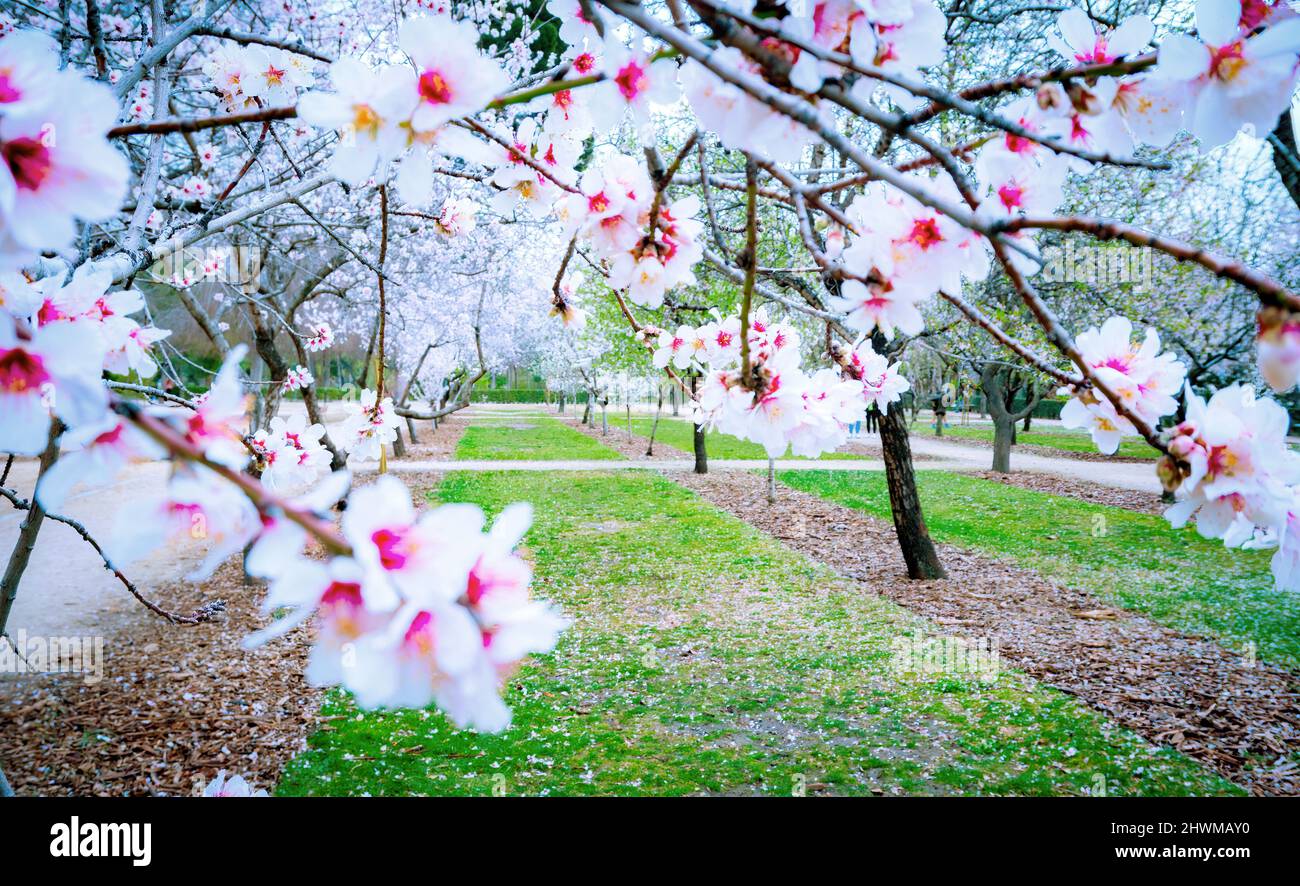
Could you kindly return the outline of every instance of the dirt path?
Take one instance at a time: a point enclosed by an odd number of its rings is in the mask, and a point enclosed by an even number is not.
[[[742,473],[708,474],[670,473],[670,477],[717,505],[900,604],[927,617],[952,634],[996,643],[1001,658],[1046,683],[1078,697],[1155,743],[1170,746],[1209,765],[1258,794],[1300,794],[1300,771],[1292,761],[1300,752],[1300,687],[1297,673],[1243,658],[1210,641],[1168,629],[1136,613],[1116,610],[1088,594],[1061,586],[1029,571],[951,546],[940,544],[940,555],[951,577],[946,581],[908,581],[891,524],[783,486],[776,505],[767,505],[764,477]]]
[[[307,735],[318,725],[319,692],[303,680],[311,630],[300,628],[256,651],[243,650],[242,639],[269,621],[260,611],[262,583],[245,580],[238,556],[226,562],[210,580],[197,584],[182,579],[204,556],[199,546],[163,550],[129,568],[128,573],[144,594],[179,612],[188,612],[220,598],[226,609],[212,622],[188,626],[171,625],[152,615],[127,594],[86,543],[66,526],[45,522],[10,620],[10,633],[30,642],[49,637],[89,637],[102,639],[97,665],[91,672],[0,674],[0,764],[18,795],[190,794],[223,768],[247,775],[256,787],[273,787],[285,762],[304,747]],[[63,510],[105,538],[118,508],[129,499],[163,491],[167,465],[132,466],[107,490],[76,489]],[[423,458],[449,457],[469,422],[454,416],[434,433],[423,425],[415,452]],[[15,511],[0,515],[0,550],[7,556],[23,514]],[[30,495],[36,465],[16,464],[9,478],[25,497]],[[434,476],[415,474],[405,478],[416,491],[437,482]]]
[[[101,558],[71,527],[48,519],[43,524],[27,570],[21,583],[6,631],[13,636],[19,631],[38,636],[114,636],[123,628],[149,616],[105,567]],[[131,465],[108,488],[79,488],[66,500],[61,513],[81,522],[101,542],[108,538],[121,505],[164,492],[168,466],[161,463]],[[128,575],[141,589],[160,590],[163,604],[168,605],[166,590],[199,565],[205,553],[197,544],[160,549],[129,567]],[[0,502],[0,557],[7,559],[14,547],[25,512],[11,509],[7,502]],[[36,463],[30,460],[15,464],[8,485],[30,501],[36,477]]]

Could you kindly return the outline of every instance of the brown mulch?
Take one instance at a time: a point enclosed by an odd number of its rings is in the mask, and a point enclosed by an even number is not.
[[[1116,488],[1078,479],[1064,478],[1033,472],[1019,471],[1007,474],[985,471],[981,472],[963,472],[963,476],[970,476],[1021,488],[1074,498],[1095,504],[1117,507],[1149,514],[1161,514],[1170,505],[1162,502],[1158,494],[1136,490]]]
[[[222,769],[245,775],[256,788],[271,788],[287,760],[305,747],[306,736],[316,725],[320,694],[303,680],[310,633],[299,629],[254,651],[241,649],[242,638],[269,622],[258,610],[263,585],[245,580],[238,557],[224,564],[210,580],[198,585],[180,582],[158,594],[175,612],[187,612],[219,598],[227,608],[213,623],[174,626],[155,618],[133,624],[119,636],[104,638],[103,680],[91,685],[76,673],[21,675],[0,680],[0,762],[18,795],[191,795]]]
[[[224,563],[209,581],[143,589],[176,613],[188,613],[220,599],[226,607],[213,621],[196,625],[172,625],[152,616],[135,620],[118,635],[103,638],[103,679],[91,684],[79,673],[5,675],[0,681],[0,762],[16,794],[53,796],[192,795],[223,769],[246,776],[254,788],[273,788],[285,764],[306,747],[307,736],[318,726],[322,693],[303,679],[313,632],[303,626],[252,651],[241,648],[243,638],[270,622],[259,608],[265,584],[245,578],[239,556]],[[418,458],[446,457],[468,424],[463,418],[443,424],[436,435],[425,432]],[[415,474],[402,477],[415,492],[417,508],[424,500],[419,491],[437,484],[435,474]],[[357,478],[372,483],[373,475]]]
[[[402,423],[401,432],[406,443],[406,460],[448,460],[454,457],[456,448],[470,423],[470,418],[462,411],[454,413],[438,421],[438,430],[434,431],[432,422],[422,421],[414,422],[419,443],[410,443],[406,421]]]
[[[948,581],[908,581],[891,523],[782,486],[776,505],[767,505],[765,478],[742,471],[700,475],[672,471],[668,476],[715,504],[874,591],[956,633],[997,642],[1000,656],[1039,680],[1079,698],[1155,743],[1172,747],[1212,767],[1257,795],[1300,795],[1300,771],[1291,760],[1300,754],[1300,675],[1271,665],[1247,660],[1211,641],[1166,628],[1136,613],[1115,609],[1089,594],[1061,586],[1030,571],[945,544],[938,549],[949,576]]]

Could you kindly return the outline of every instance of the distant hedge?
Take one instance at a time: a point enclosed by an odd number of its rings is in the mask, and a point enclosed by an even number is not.
[[[489,389],[487,390],[474,390],[471,402],[480,403],[546,403],[546,391],[535,389]],[[585,391],[573,396],[566,394],[566,402],[586,403],[587,395]],[[551,400],[553,403],[558,395],[551,393]]]

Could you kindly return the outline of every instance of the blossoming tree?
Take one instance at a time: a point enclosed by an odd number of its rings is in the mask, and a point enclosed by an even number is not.
[[[337,332],[310,303],[336,272],[349,321],[372,333],[374,384],[331,446],[352,465],[383,459],[402,418],[432,418],[467,403],[468,386],[436,402],[413,403],[385,368],[397,340],[409,367],[439,342],[421,314],[440,310],[461,354],[462,381],[535,330],[526,302],[499,266],[523,267],[549,289],[553,339],[583,324],[590,298],[610,298],[648,361],[691,397],[696,422],[758,442],[773,456],[830,452],[873,404],[883,412],[882,436],[896,528],[913,577],[943,575],[919,509],[906,432],[897,406],[910,381],[898,370],[901,345],[927,333],[927,314],[937,301],[1000,352],[1051,379],[1068,397],[1065,424],[1088,430],[1103,453],[1137,436],[1162,452],[1159,472],[1179,498],[1169,517],[1231,545],[1273,546],[1278,585],[1300,590],[1300,459],[1285,444],[1287,413],[1269,398],[1240,383],[1211,393],[1184,389],[1186,370],[1155,333],[1119,316],[1087,329],[1069,329],[1035,287],[1042,233],[1117,240],[1157,251],[1249,291],[1257,303],[1260,373],[1277,392],[1293,388],[1300,372],[1300,298],[1274,278],[1197,245],[1110,219],[1057,213],[1064,188],[1113,167],[1158,178],[1173,138],[1194,138],[1209,152],[1245,131],[1263,135],[1288,114],[1300,64],[1300,17],[1273,0],[1199,0],[1194,21],[1094,18],[1078,8],[1050,19],[1051,44],[1059,56],[1044,66],[940,87],[926,72],[944,62],[950,18],[934,0],[551,0],[547,5],[498,3],[89,3],[47,14],[24,3],[0,24],[0,453],[40,459],[40,481],[32,501],[3,490],[26,513],[20,541],[0,580],[1,630],[43,521],[77,483],[106,483],[124,464],[164,458],[173,464],[166,495],[135,506],[103,553],[120,576],[135,558],[202,523],[210,547],[197,578],[245,548],[249,573],[267,580],[266,608],[288,613],[248,642],[259,644],[315,615],[320,625],[308,677],[320,684],[344,684],[365,707],[438,703],[460,724],[494,731],[508,724],[504,676],[523,656],[551,648],[566,621],[529,595],[529,566],[513,552],[530,523],[527,504],[486,525],[475,507],[451,505],[417,515],[407,489],[390,475],[352,490],[317,418],[276,417],[274,403],[251,425],[242,346],[227,336],[235,310],[278,391],[313,391],[310,353],[329,347]],[[149,320],[160,286],[184,306],[224,364],[202,396],[178,396],[151,381],[168,372],[167,334]],[[642,319],[696,288],[697,276],[726,281],[734,296],[719,310],[662,329]],[[983,311],[964,292],[993,274],[1013,292],[1018,318],[1037,332],[1023,336]],[[514,317],[501,341],[488,342],[484,315]],[[200,284],[215,279],[235,307],[214,305]],[[339,526],[328,517],[342,499],[348,506]],[[436,291],[427,299],[410,293],[422,283]]]

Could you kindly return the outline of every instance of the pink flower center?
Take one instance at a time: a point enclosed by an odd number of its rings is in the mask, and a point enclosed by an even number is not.
[[[23,394],[31,390],[37,390],[51,379],[41,358],[20,348],[0,349],[0,392],[11,394]]]
[[[1108,52],[1107,41],[1104,36],[1098,35],[1091,51],[1087,53],[1076,53],[1075,57],[1077,61],[1083,64],[1103,64],[1112,61],[1114,57],[1110,56]]]
[[[648,79],[645,68],[636,61],[630,61],[620,69],[614,78],[616,84],[624,99],[630,102],[636,99],[648,86]]]
[[[1238,24],[1243,32],[1248,33],[1264,22],[1269,16],[1272,10],[1271,0],[1242,0],[1241,7],[1241,16]]]
[[[1009,210],[1019,207],[1023,204],[1024,193],[1024,189],[1020,186],[1014,183],[1009,183],[999,188],[997,193],[1004,206]]]
[[[31,191],[37,191],[52,171],[53,163],[49,149],[37,139],[23,137],[0,144],[0,156],[8,167],[18,188]]]
[[[1239,41],[1222,47],[1215,48],[1212,53],[1210,69],[1210,75],[1226,82],[1233,81],[1245,65],[1245,60],[1243,56],[1243,41]]]
[[[401,531],[386,528],[375,531],[371,538],[379,552],[380,562],[385,570],[399,570],[406,564],[411,550]]]
[[[944,239],[938,228],[936,219],[929,218],[916,220],[908,239],[921,249],[925,250]]]
[[[580,74],[584,75],[590,72],[595,66],[595,57],[590,53],[584,52],[576,57],[573,62],[574,69]]]
[[[21,100],[22,94],[10,79],[8,70],[0,69],[0,103],[12,103]]]
[[[413,618],[404,636],[404,644],[411,647],[419,653],[425,655],[432,653],[434,647],[433,618],[428,611],[420,611]]]
[[[436,105],[445,104],[451,101],[452,91],[447,81],[441,72],[434,70],[429,70],[421,74],[418,85],[419,94],[424,101]]]

